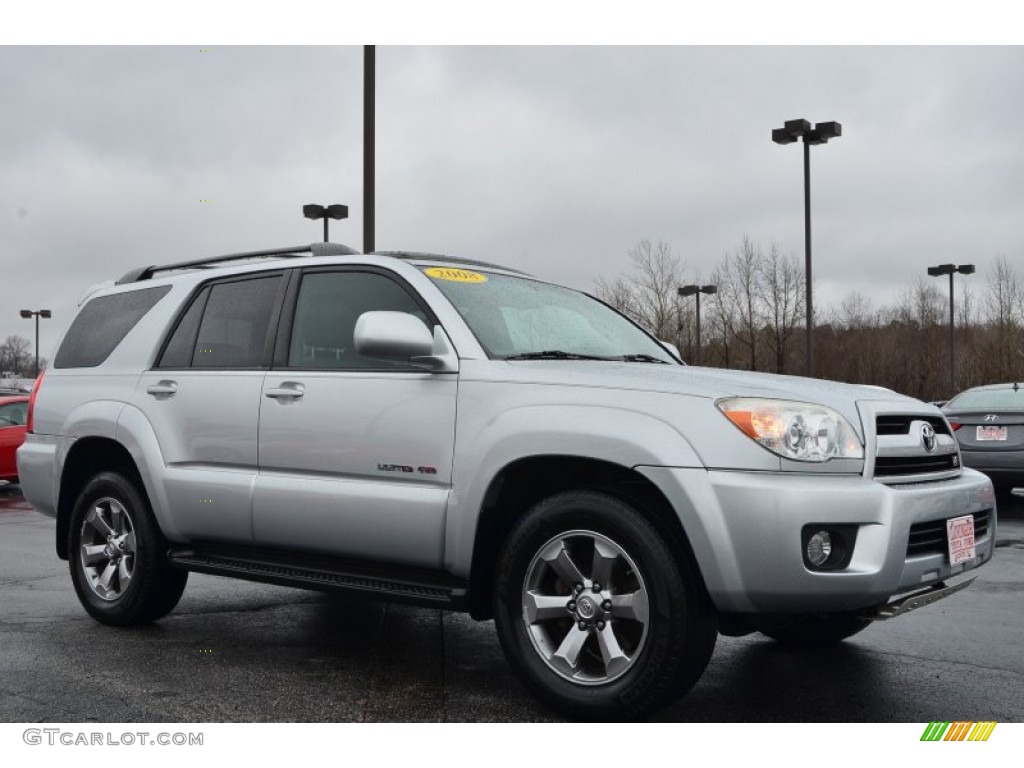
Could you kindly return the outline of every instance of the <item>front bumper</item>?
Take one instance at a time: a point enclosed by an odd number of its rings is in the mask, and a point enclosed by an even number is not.
[[[980,473],[966,468],[958,477],[940,481],[889,486],[861,476],[717,471],[656,467],[636,467],[662,490],[677,512],[690,541],[710,595],[719,611],[737,613],[841,612],[877,607],[896,595],[918,590],[980,566],[991,558],[996,538],[995,496],[990,480]],[[907,555],[911,525],[990,510],[988,530],[976,539],[976,558],[953,568],[946,553]],[[801,530],[808,524],[857,526],[856,542],[849,563],[841,569],[825,572],[810,570],[803,561]]]

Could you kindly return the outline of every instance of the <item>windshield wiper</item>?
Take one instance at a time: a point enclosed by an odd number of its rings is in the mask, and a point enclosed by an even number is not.
[[[571,353],[559,350],[549,350],[545,351],[532,352],[506,356],[504,360],[605,360],[603,361],[617,359],[576,353]]]
[[[665,364],[671,364],[661,359],[645,353],[637,353],[635,354],[628,354],[621,357],[622,360],[628,362],[656,363]]]

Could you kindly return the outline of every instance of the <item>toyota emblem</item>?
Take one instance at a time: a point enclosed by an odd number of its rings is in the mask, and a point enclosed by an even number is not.
[[[930,453],[934,452],[936,445],[936,436],[934,428],[930,424],[924,423],[921,428],[921,434],[922,442],[926,451]]]

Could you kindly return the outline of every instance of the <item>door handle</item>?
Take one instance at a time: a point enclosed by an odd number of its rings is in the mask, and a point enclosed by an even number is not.
[[[175,394],[178,388],[176,382],[168,380],[163,380],[155,384],[151,385],[147,387],[146,392],[157,397],[162,396],[171,396]]]
[[[298,399],[304,396],[303,385],[296,383],[291,383],[287,382],[276,388],[270,388],[265,391],[265,396],[269,398],[281,400]]]

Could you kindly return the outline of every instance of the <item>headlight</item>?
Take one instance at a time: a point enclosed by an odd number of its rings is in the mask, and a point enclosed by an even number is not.
[[[810,403],[758,398],[729,398],[718,401],[717,405],[732,422],[747,435],[775,454],[787,459],[810,462],[824,462],[834,458],[863,458],[863,447],[854,429],[844,417],[830,408]]]

